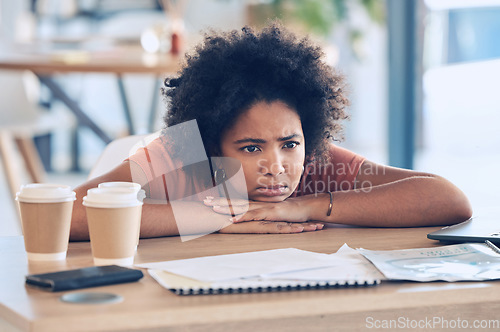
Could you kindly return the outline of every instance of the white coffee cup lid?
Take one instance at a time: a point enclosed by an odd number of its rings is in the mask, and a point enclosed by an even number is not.
[[[127,188],[135,190],[137,192],[138,198],[141,202],[145,197],[145,191],[142,189],[140,184],[132,182],[126,182],[116,181],[114,182],[104,182],[99,184],[97,188]]]
[[[115,182],[104,182],[99,184],[98,187],[99,188],[131,188],[137,190],[135,191],[139,191],[141,188],[140,184],[132,182],[125,182],[117,181]]]
[[[92,188],[87,191],[87,195],[83,199],[83,205],[88,207],[107,208],[130,207],[141,205],[144,203],[138,199],[138,195],[136,190],[132,188],[124,188],[111,187],[107,188]]]
[[[16,194],[16,198],[19,202],[34,203],[50,203],[65,202],[74,201],[76,198],[76,193],[71,190],[70,186],[64,185],[55,184],[39,183],[34,183],[21,186],[20,191]]]

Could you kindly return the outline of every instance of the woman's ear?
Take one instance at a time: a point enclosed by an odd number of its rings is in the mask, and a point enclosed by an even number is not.
[[[215,182],[217,185],[222,183],[225,182],[226,178],[227,177],[224,169],[222,168],[217,168],[214,173],[214,178]]]

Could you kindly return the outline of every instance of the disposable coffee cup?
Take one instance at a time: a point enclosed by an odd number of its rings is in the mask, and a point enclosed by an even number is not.
[[[145,191],[142,189],[140,184],[132,182],[117,181],[113,182],[108,182],[100,183],[97,188],[124,188],[131,189],[136,191],[138,200],[142,202],[145,197]],[[137,230],[137,239],[136,250],[139,243],[140,235],[140,223],[139,226]]]
[[[88,190],[87,195],[83,199],[83,204],[86,208],[87,219],[88,223],[92,253],[95,265],[132,265],[137,243],[138,229],[140,229],[140,225],[142,210],[142,203],[137,197],[137,192],[129,188],[94,188]]]
[[[28,260],[33,261],[60,260],[65,259],[68,247],[73,204],[76,198],[76,194],[69,186],[54,184],[30,184],[21,186],[20,190],[16,195],[16,199],[19,203],[24,239]]]

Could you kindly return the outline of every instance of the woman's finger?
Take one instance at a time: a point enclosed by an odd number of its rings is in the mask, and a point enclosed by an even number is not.
[[[250,209],[242,214],[238,214],[234,217],[230,218],[230,221],[234,223],[253,221],[277,221],[294,222],[293,220],[289,220],[290,218],[285,215],[283,215],[283,211],[280,212],[278,209],[273,206],[273,207],[260,208],[256,207],[255,209]],[[296,222],[305,222],[305,220],[299,220]]]
[[[237,206],[247,206],[249,205],[249,201],[247,200],[235,198],[231,199],[229,199],[222,197],[217,197],[207,196],[205,200],[203,201],[205,205],[210,206],[230,206],[228,205]]]
[[[299,233],[305,230],[303,225],[299,224],[283,222],[273,222],[259,221],[250,222],[239,224],[233,224],[228,226],[224,228],[219,231],[221,233],[245,233],[268,234]]]
[[[304,231],[315,231],[320,230],[324,228],[324,224],[320,223],[316,223],[312,222],[314,223],[296,223],[304,226]]]
[[[248,206],[236,206],[232,205],[234,206],[214,206],[212,207],[213,211],[219,213],[219,214],[236,215],[240,215],[246,213],[248,210]]]

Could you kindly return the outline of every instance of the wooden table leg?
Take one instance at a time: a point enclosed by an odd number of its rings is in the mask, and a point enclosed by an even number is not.
[[[38,151],[34,143],[33,138],[29,137],[16,137],[15,139],[16,143],[25,163],[26,167],[31,179],[34,183],[41,183],[45,181],[45,171]]]
[[[20,187],[20,183],[21,175],[18,170],[20,169],[15,165],[14,159],[16,154],[14,143],[14,139],[10,132],[4,131],[0,131],[0,157],[6,178],[9,188],[11,198],[14,199],[16,194]]]

